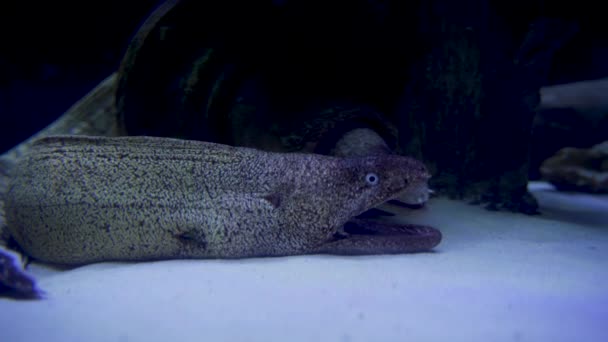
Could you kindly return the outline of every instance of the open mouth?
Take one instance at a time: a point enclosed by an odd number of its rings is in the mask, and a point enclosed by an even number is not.
[[[429,226],[386,222],[374,220],[383,216],[396,216],[392,213],[378,208],[371,208],[351,219],[344,225],[341,231],[337,232],[334,236],[336,242],[334,247],[339,247],[340,252],[347,254],[358,254],[365,250],[382,254],[392,254],[429,251],[442,241],[442,233],[437,229]],[[415,210],[424,208],[432,192],[425,184],[421,184],[418,188],[412,189],[387,202],[388,204]]]

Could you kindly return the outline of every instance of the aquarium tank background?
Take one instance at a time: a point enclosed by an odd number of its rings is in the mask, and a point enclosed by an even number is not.
[[[349,0],[157,0],[127,3],[114,2],[17,4],[0,12],[0,26],[6,34],[0,48],[0,322],[7,340],[182,340],[457,341],[607,341],[608,300],[606,259],[608,248],[608,33],[600,5],[543,1],[437,0],[395,1]],[[99,135],[106,137],[55,137],[26,140],[39,132]]]

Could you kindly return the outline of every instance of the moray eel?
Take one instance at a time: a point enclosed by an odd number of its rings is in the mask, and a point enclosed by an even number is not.
[[[103,261],[137,261],[182,258],[234,258],[295,255],[316,253],[351,254],[405,253],[430,250],[440,242],[442,233],[431,227],[370,222],[354,218],[367,210],[404,194],[427,196],[426,183],[430,176],[423,163],[409,157],[386,155],[347,158],[299,153],[277,153],[205,142],[153,137],[118,137],[50,136],[37,140],[14,167],[4,202],[6,224],[15,242],[28,255],[40,261],[54,264],[77,265]],[[34,282],[19,272],[16,266],[10,267],[4,254],[0,260],[4,268],[4,282],[23,292],[36,291]]]
[[[425,184],[430,176],[423,164],[411,158],[399,156],[375,156],[356,158],[338,158],[313,154],[275,153],[204,142],[152,137],[94,137],[54,136],[38,140],[27,155],[17,163],[5,202],[6,221],[13,237],[28,255],[45,262],[71,265],[113,260],[145,260],[179,258],[237,258],[263,256],[280,256],[323,252],[347,254],[394,253],[423,251],[433,247],[440,241],[437,231],[431,228],[399,231],[369,231],[362,243],[353,243],[346,222],[367,210],[409,191],[419,191],[421,184]]]
[[[112,75],[47,128],[0,157],[0,292],[24,298],[40,298],[43,294],[32,277],[23,270],[23,257],[54,264],[77,265],[103,261],[150,260],[185,258],[235,258],[323,253],[354,255],[429,251],[441,241],[441,233],[434,228],[414,225],[401,225],[361,219],[361,213],[393,198],[422,203],[428,199],[428,172],[422,163],[411,158],[384,153],[368,157],[352,151],[325,157],[317,154],[267,152],[247,147],[236,147],[207,142],[148,137],[116,137],[124,134],[115,118],[113,95],[116,75]],[[362,138],[346,136],[346,146]],[[370,151],[366,143],[354,151]]]

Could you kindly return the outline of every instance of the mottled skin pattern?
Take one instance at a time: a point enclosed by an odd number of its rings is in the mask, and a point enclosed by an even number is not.
[[[439,235],[432,230],[418,232],[427,242],[423,244],[408,244],[393,231],[394,246],[387,247],[386,238],[367,234],[364,243],[355,248],[342,228],[348,220],[368,209],[395,197],[428,180],[429,176],[423,164],[411,158],[394,156],[379,156],[355,158],[337,158],[312,154],[274,153],[203,142],[151,137],[131,137],[113,138],[56,136],[39,140],[17,164],[5,205],[8,227],[20,246],[30,255],[42,261],[64,264],[79,264],[110,260],[141,260],[183,258],[230,258],[289,255],[332,251],[332,247],[343,252],[356,254],[410,252],[426,250],[437,244]],[[401,237],[409,236],[402,230]]]

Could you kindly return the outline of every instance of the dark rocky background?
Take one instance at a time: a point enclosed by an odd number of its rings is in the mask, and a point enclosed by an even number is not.
[[[110,73],[116,69],[133,33],[158,2],[150,0],[133,2],[110,1],[73,3],[59,1],[39,3],[16,2],[0,12],[0,26],[3,38],[0,47],[0,152],[3,152],[48,124]],[[581,29],[555,56],[547,85],[603,77],[608,77],[608,28],[599,5],[590,5],[583,2],[556,4],[540,1],[521,1],[499,2],[478,0],[479,6],[489,5],[494,6],[507,23],[500,28],[509,31],[508,36],[523,37],[528,28],[528,24],[540,14],[576,21]],[[606,119],[596,116],[586,116],[567,110],[553,110],[540,113],[537,119],[542,125],[535,129],[532,152],[531,177],[537,177],[536,167],[545,158],[566,145],[584,147],[590,146],[608,138]],[[313,1],[311,6],[318,6],[320,11],[324,11],[323,2]],[[384,6],[391,1],[371,1],[376,6]],[[429,1],[441,7],[442,1]],[[424,27],[423,22],[412,27]],[[337,1],[347,6],[348,2]],[[278,4],[286,1],[273,1]]]
[[[0,27],[3,37],[0,47],[0,151],[3,152],[47,125],[117,68],[131,36],[156,5],[159,0],[140,0],[135,2],[114,1],[74,2],[59,1],[45,2],[14,2],[0,11]]]

